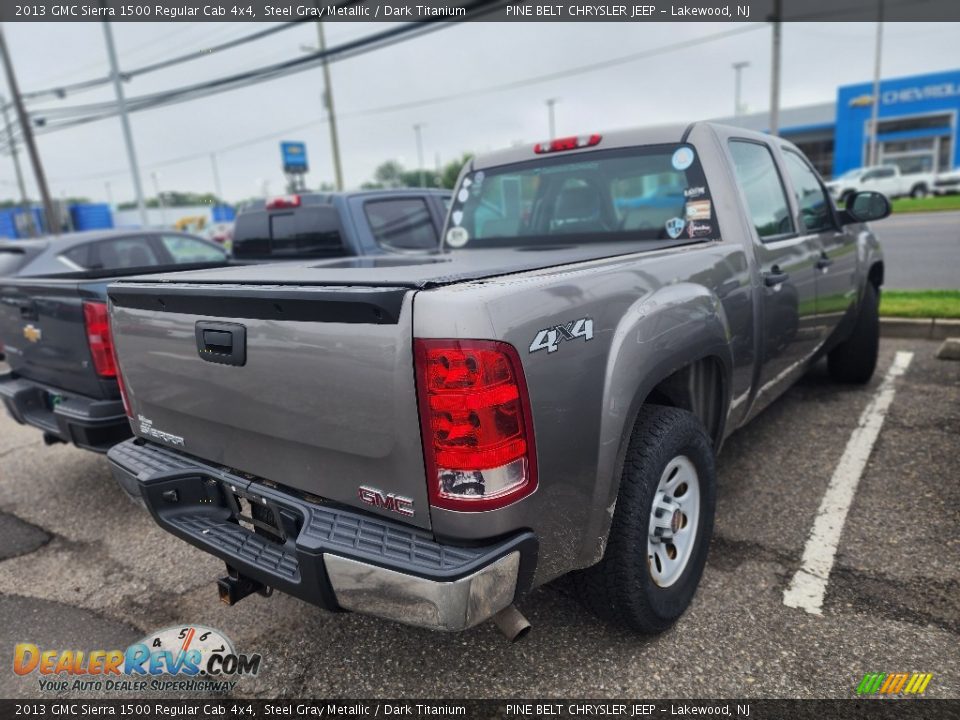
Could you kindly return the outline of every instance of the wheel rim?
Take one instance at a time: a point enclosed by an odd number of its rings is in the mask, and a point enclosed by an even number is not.
[[[667,464],[661,476],[652,504],[649,523],[648,544],[648,567],[654,582],[661,587],[668,587],[676,583],[686,568],[696,543],[699,522],[700,500],[699,478],[694,464],[685,456],[677,456]]]

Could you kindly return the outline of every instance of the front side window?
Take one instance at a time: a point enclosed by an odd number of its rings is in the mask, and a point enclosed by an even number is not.
[[[226,261],[226,252],[204,241],[184,235],[161,235],[161,242],[176,264],[214,263]]]
[[[730,146],[737,181],[746,199],[748,210],[760,239],[768,239],[793,233],[795,229],[790,213],[787,196],[770,150],[766,145],[755,142],[732,140]]]
[[[786,168],[794,188],[797,201],[804,225],[809,232],[820,232],[834,228],[834,222],[830,203],[817,177],[806,162],[794,152],[787,150],[784,154]]]
[[[550,245],[560,242],[580,243],[672,239],[706,239],[719,237],[710,194],[695,148],[688,145],[659,145],[635,148],[595,151],[566,156],[561,151],[517,164],[478,170],[465,175],[454,197],[444,241],[449,248],[469,248]]]
[[[375,239],[380,245],[391,248],[411,250],[433,249],[438,247],[439,239],[426,201],[419,198],[401,198],[399,199],[370,201],[364,204],[364,211]]]

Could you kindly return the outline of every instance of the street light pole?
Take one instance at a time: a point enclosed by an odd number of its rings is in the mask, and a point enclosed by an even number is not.
[[[416,135],[416,136],[419,176],[419,187],[425,187],[425,178],[422,141],[422,135],[421,131],[424,126],[423,122],[412,125]]]
[[[782,4],[781,0],[774,0],[772,20],[772,48],[771,71],[771,87],[769,121],[769,133],[775,137],[779,132],[779,103],[780,81],[781,41],[781,16]]]
[[[325,57],[322,63],[324,78],[324,104],[327,110],[330,133],[332,156],[334,169],[336,191],[343,191],[344,187],[343,180],[336,117],[329,64]],[[321,52],[325,52],[326,48],[323,23],[318,20],[317,27],[319,48]]]
[[[26,222],[27,230],[31,236],[35,236],[39,234],[35,225],[33,215],[30,208],[16,144],[13,134],[8,112],[7,99],[0,95],[0,100],[10,153],[13,161],[18,186],[21,200],[21,205]]]
[[[878,0],[878,18],[876,31],[875,52],[872,105],[871,110],[871,126],[869,152],[868,165],[874,165],[878,163],[877,151],[878,147],[878,119],[880,99],[880,88],[882,45],[882,37],[884,10],[883,0]]]
[[[223,203],[224,201],[222,194],[220,179],[217,160],[216,153],[211,153],[210,156],[212,168],[215,192],[218,203]]]
[[[161,225],[166,228],[166,211],[165,204],[163,201],[162,194],[159,187],[158,176],[155,170],[151,174],[158,204],[161,211]]]
[[[735,109],[734,116],[740,116],[743,112],[743,107],[741,101],[741,78],[742,70],[751,64],[747,61],[742,61],[731,64],[735,72]]]
[[[555,105],[559,100],[559,98],[549,98],[545,101],[548,108],[549,135],[549,139],[553,140],[556,136],[555,125]]]
[[[17,117],[34,173],[36,182],[44,208],[48,232],[56,235],[60,233],[59,221],[54,210],[41,161],[35,143],[31,126],[22,100],[3,31],[0,26],[0,50],[5,68],[7,81],[17,113]],[[28,207],[28,215],[33,212]],[[30,224],[34,224],[31,215]]]
[[[125,99],[112,32],[109,22],[102,22],[106,46],[121,122],[137,203],[140,218],[142,226],[147,227],[147,215],[140,175]]]

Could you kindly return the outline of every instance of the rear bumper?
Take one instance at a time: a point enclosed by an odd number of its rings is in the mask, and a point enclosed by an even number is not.
[[[123,408],[122,400],[96,400],[50,386],[44,385],[7,373],[0,376],[0,397],[9,414],[19,423],[33,426],[65,442],[74,444],[81,448],[103,453],[118,442],[130,437],[131,433],[128,419]]]
[[[352,610],[427,628],[452,631],[462,630],[490,618],[531,587],[536,561],[537,541],[531,532],[523,532],[485,545],[465,547],[440,544],[427,532],[330,503],[313,502],[291,492],[239,476],[224,469],[140,440],[128,440],[111,449],[108,456],[114,477],[130,496],[144,504],[162,528],[223,560],[240,574],[329,610]],[[257,513],[246,510],[255,505]]]

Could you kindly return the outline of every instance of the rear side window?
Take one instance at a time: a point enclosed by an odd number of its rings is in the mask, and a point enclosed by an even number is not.
[[[719,237],[711,197],[695,148],[688,145],[656,145],[567,155],[562,152],[518,164],[478,170],[464,175],[454,199],[444,243],[450,248],[472,248],[546,245],[561,242],[579,243],[671,239],[706,239]]]
[[[204,241],[184,235],[162,235],[160,239],[165,249],[169,253],[176,264],[208,263],[215,262],[225,262],[227,257],[224,251]]]
[[[9,248],[0,248],[0,277],[12,275],[20,269],[26,262],[26,254],[20,250]]]
[[[148,238],[144,237],[132,236],[133,237],[115,238],[94,243],[91,248],[91,262],[90,269],[119,269],[155,266],[161,264],[154,250],[151,246]]]
[[[748,209],[757,232],[761,239],[769,239],[791,234],[795,231],[789,208],[787,196],[770,150],[766,145],[754,142],[732,140],[729,145],[734,164],[734,168],[738,183],[747,201]]]
[[[239,215],[234,228],[233,253],[237,258],[288,257],[326,257],[344,254],[338,212],[333,206],[306,206],[294,210],[270,211],[251,211]]]
[[[373,234],[379,245],[392,248],[415,250],[432,249],[438,247],[439,239],[428,207],[425,201],[419,198],[403,198],[397,199],[371,201],[364,204],[364,211]]]

